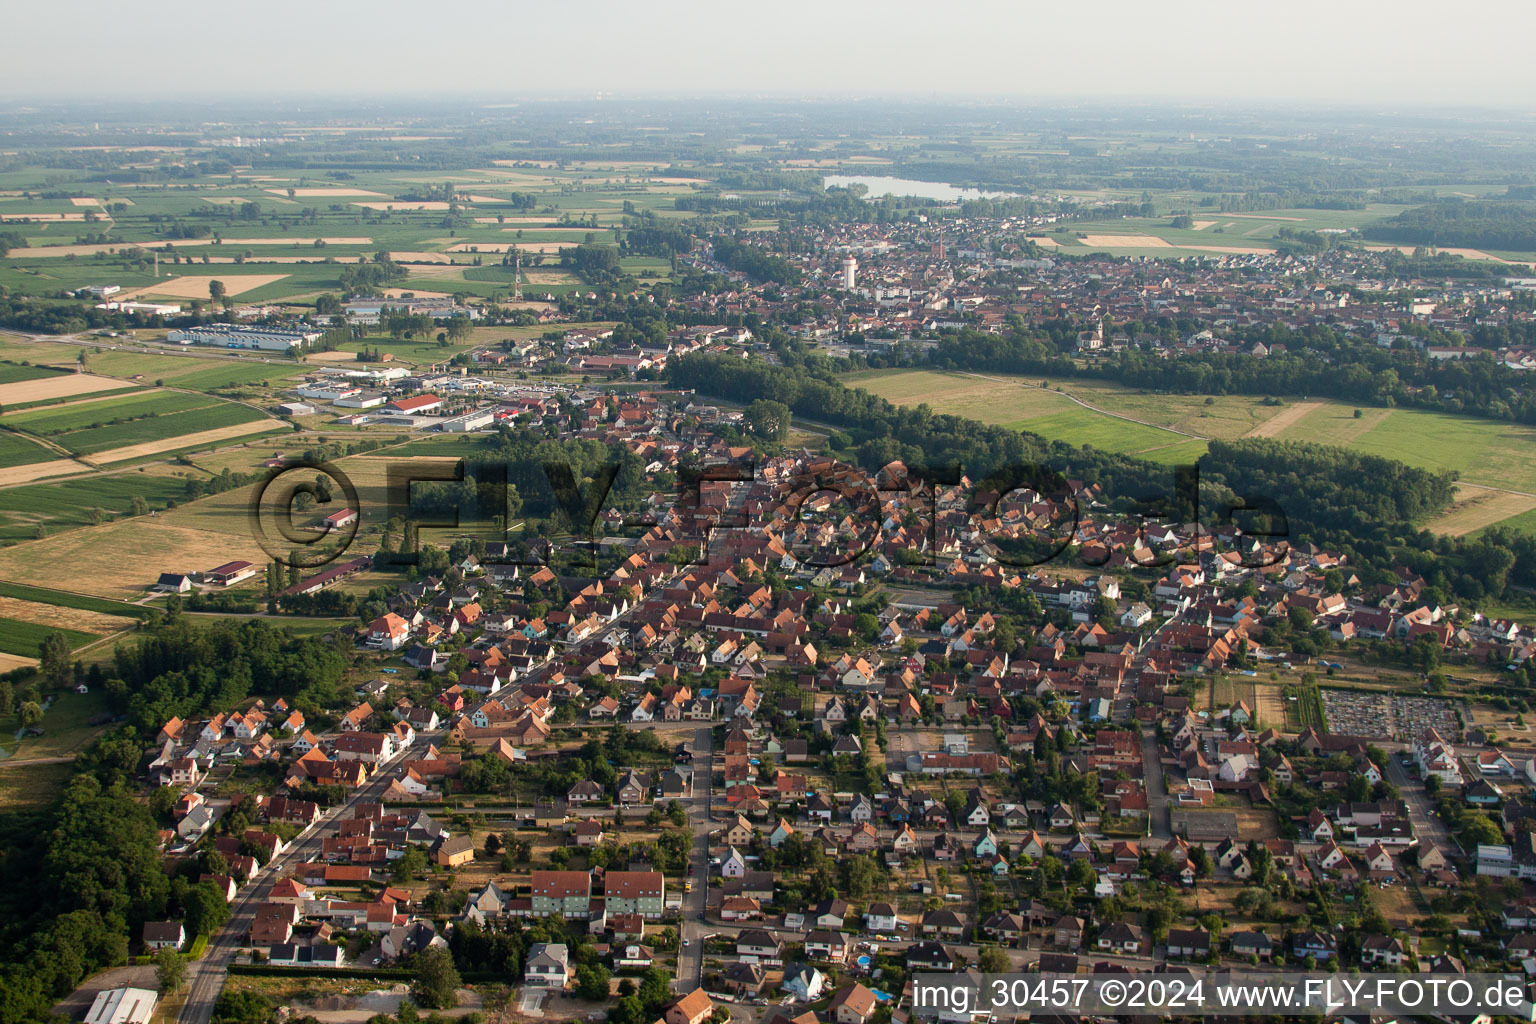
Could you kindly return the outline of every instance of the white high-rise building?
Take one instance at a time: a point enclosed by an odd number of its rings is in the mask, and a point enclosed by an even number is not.
[[[843,289],[851,291],[856,287],[856,281],[858,266],[857,260],[852,256],[848,256],[842,261],[841,268]]]

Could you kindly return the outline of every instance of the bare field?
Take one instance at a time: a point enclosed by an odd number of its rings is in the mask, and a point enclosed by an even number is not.
[[[1509,492],[1467,483],[1458,483],[1453,506],[1425,525],[1433,532],[1450,536],[1462,536],[1514,516],[1536,508],[1536,498],[1524,494]]]
[[[300,187],[292,189],[294,197],[345,197],[368,196],[383,196],[385,193],[361,189],[341,187]],[[278,196],[288,196],[289,190],[285,188],[269,188],[264,190]]]
[[[136,627],[137,620],[133,618],[47,604],[0,596],[0,618],[10,619],[105,635]]]
[[[186,572],[203,570],[239,558],[262,564],[269,558],[248,532],[215,533],[173,526],[160,516],[141,516],[96,527],[82,528],[0,550],[0,579],[44,587],[57,585],[59,566],[70,567],[72,589],[89,595],[118,599],[142,593],[163,572]]]
[[[227,295],[236,296],[286,278],[287,274],[263,275],[229,275],[216,278],[209,276],[181,276],[141,288],[124,292],[113,298],[126,299],[149,295],[191,299],[196,298],[207,298],[209,294],[209,282],[216,279],[224,283]]]
[[[83,395],[130,386],[128,381],[86,373],[73,374],[0,384],[0,407],[69,396]]]
[[[1084,245],[1092,247],[1114,247],[1119,246],[1157,248],[1173,248],[1172,244],[1164,239],[1155,236],[1143,234],[1086,234],[1077,239]]]
[[[1253,687],[1255,702],[1254,711],[1262,728],[1273,728],[1283,731],[1286,723],[1285,702],[1281,687],[1277,684],[1269,684],[1255,683]]]
[[[0,213],[0,221],[12,222],[17,221],[52,222],[80,222],[85,220],[85,213]]]
[[[367,202],[356,202],[351,205],[379,211],[446,211],[449,207],[448,202],[438,201],[371,201]]]
[[[23,484],[50,477],[89,472],[89,468],[71,459],[60,458],[53,461],[10,467],[0,468],[0,486]]]
[[[270,420],[256,420],[179,436],[100,452],[90,457],[93,462],[104,464],[132,459],[231,439],[269,430],[280,429],[283,424]]]
[[[423,290],[416,288],[401,288],[397,287],[383,290],[386,298],[399,298],[407,296],[418,298],[450,298],[452,293]]]

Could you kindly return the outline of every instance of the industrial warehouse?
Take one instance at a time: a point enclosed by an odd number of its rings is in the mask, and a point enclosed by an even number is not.
[[[298,330],[245,325],[213,324],[173,330],[168,333],[167,340],[174,343],[278,351],[289,351],[320,339],[324,332],[316,330]]]

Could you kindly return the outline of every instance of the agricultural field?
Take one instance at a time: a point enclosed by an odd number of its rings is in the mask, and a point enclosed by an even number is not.
[[[0,597],[69,609],[76,609],[106,616],[142,618],[148,614],[143,606],[125,604],[58,590],[0,582]],[[129,628],[125,625],[117,628]]]
[[[1275,249],[1282,227],[1297,231],[1346,232],[1399,213],[1408,207],[1395,204],[1371,203],[1363,210],[1290,209],[1247,213],[1202,212],[1196,206],[1190,228],[1172,227],[1170,216],[1080,222],[1030,236],[1046,249],[1070,253],[1104,252],[1114,255],[1173,257],[1208,255],[1262,253]],[[1164,195],[1160,204],[1177,208],[1182,205],[1178,196]],[[1086,193],[1082,195],[1104,198],[1105,193]]]
[[[0,432],[0,467],[9,467],[25,465],[53,460],[57,458],[57,453],[21,435],[7,432]]]
[[[43,482],[0,489],[0,544],[11,544],[64,530],[92,525],[98,516],[125,515],[131,511],[134,497],[142,497],[151,510],[163,509],[186,494],[186,480],[178,476],[133,472],[85,475],[58,482]],[[57,583],[57,574],[48,572],[49,566],[39,565],[38,579],[21,581],[48,586]],[[1,573],[0,579],[19,579]]]
[[[81,593],[102,598],[127,599],[141,596],[162,572],[187,572],[203,570],[239,558],[262,564],[269,558],[248,532],[219,532],[174,525],[161,516],[143,516],[118,520],[88,529],[75,529],[0,550],[0,580],[36,587],[45,587],[59,583],[57,565],[70,565],[70,587]]]
[[[58,372],[47,368],[35,366],[8,363],[0,363],[0,384],[8,384],[57,376]]]
[[[281,180],[241,172],[164,184],[91,185],[100,206],[16,196],[0,216],[27,241],[0,262],[0,284],[17,294],[52,293],[108,282],[122,286],[118,298],[209,302],[209,283],[217,278],[236,302],[309,302],[324,292],[340,292],[342,267],[385,251],[428,287],[486,298],[510,293],[513,279],[500,260],[513,248],[524,252],[524,291],[531,302],[557,297],[582,283],[559,267],[559,251],[593,238],[611,242],[627,211],[650,211],[667,218],[696,216],[674,208],[674,197],[690,194],[701,179],[660,175],[661,165],[617,168],[577,163],[537,169],[488,166],[432,176],[408,169],[353,172],[346,181],[329,180],[323,171]],[[662,258],[626,256],[623,269],[653,281],[671,277],[670,262]],[[455,204],[412,194],[451,183],[456,190]],[[180,237],[164,227],[173,220],[200,228],[202,237]],[[158,277],[148,250],[158,250]]]
[[[902,405],[928,404],[935,412],[957,414],[1075,444],[1130,454],[1168,465],[1198,461],[1209,439],[1260,437],[1344,447],[1437,472],[1454,471],[1462,483],[1455,506],[1426,526],[1451,535],[1468,534],[1500,522],[1522,529],[1536,528],[1536,428],[1499,421],[1410,409],[1361,408],[1332,400],[1291,401],[1272,406],[1253,396],[1210,396],[1155,394],[1101,382],[1055,381],[1042,390],[1040,379],[913,370],[875,370],[846,375],[845,382]]]
[[[171,440],[173,448],[185,446],[179,442],[198,443],[194,435],[214,431],[227,431],[211,441],[256,432],[259,427],[236,431],[225,429],[268,419],[263,412],[248,407],[203,395],[156,390],[141,394],[29,411],[5,418],[8,427],[47,439],[50,443],[79,456],[105,453],[102,461],[116,461],[152,452],[135,450],[136,446]]]
[[[5,618],[0,612],[0,652],[35,658],[39,654],[43,640],[51,633],[58,632],[64,636],[72,649],[80,647],[99,639],[101,635],[28,621]]]

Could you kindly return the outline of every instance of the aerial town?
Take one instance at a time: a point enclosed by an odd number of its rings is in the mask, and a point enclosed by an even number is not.
[[[1184,0],[1139,29],[1071,9],[851,20],[839,5],[663,20],[606,3],[515,12],[472,3],[429,30],[386,1],[357,20],[322,5],[228,28],[176,1],[100,26],[50,7],[4,14],[20,45],[0,69],[0,880],[0,1024],[1016,1024],[1227,1016],[1163,1003],[1015,1005],[961,999],[1005,978],[1135,982],[1242,977],[1498,979],[1521,999],[1413,1014],[1333,999],[1300,1018],[1334,1024],[1500,1024],[1536,1014],[1536,548],[1536,136],[1515,104],[1533,85],[1517,11],[1473,48],[1442,10],[1370,24],[1377,60],[1328,60],[1314,37],[1235,8],[1219,18]],[[1031,37],[1065,51],[1090,38],[1120,58],[1078,62],[1079,83],[1001,80]],[[141,54],[202,20],[213,83],[149,81]],[[461,39],[540,41],[561,26],[563,64],[530,45],[494,69],[460,53]],[[1292,81],[1276,86],[1251,38],[1286,44]],[[1349,4],[1328,12],[1326,32],[1357,47],[1364,29]],[[69,53],[68,83],[37,62]]]

